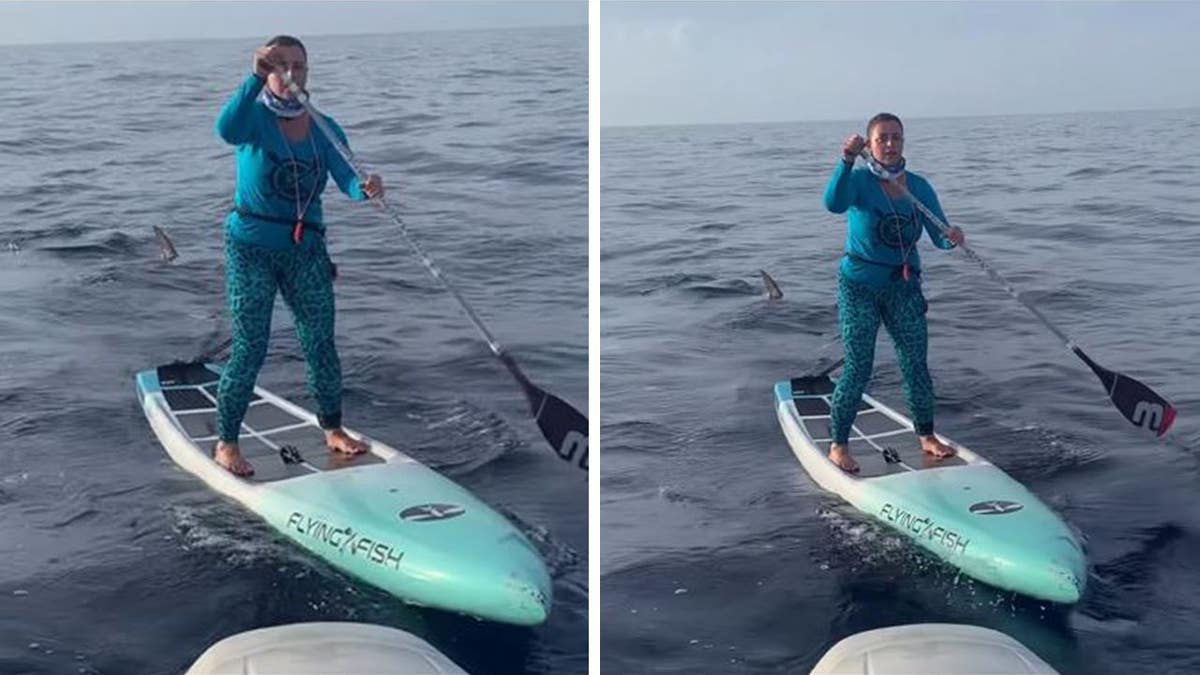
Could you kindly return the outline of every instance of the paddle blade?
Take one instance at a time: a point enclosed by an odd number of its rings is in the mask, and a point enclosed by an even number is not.
[[[536,421],[544,436],[562,459],[577,466],[585,471],[588,471],[588,419],[566,402],[552,394],[539,390],[544,397],[537,413]]]
[[[1177,412],[1175,407],[1143,383],[1116,372],[1116,386],[1110,393],[1110,398],[1122,414],[1133,424],[1153,432],[1160,437],[1166,433],[1174,422]]]
[[[1111,400],[1124,417],[1131,423],[1154,433],[1159,437],[1163,436],[1174,422],[1177,412],[1176,408],[1165,399],[1140,381],[1123,374],[1107,370],[1094,362],[1077,346],[1072,350],[1091,368],[1104,385]]]
[[[512,357],[508,354],[502,351],[496,354],[520,385],[529,403],[531,412],[544,436],[561,459],[574,464],[587,471],[588,422],[586,417],[560,398],[543,390],[528,379]]]

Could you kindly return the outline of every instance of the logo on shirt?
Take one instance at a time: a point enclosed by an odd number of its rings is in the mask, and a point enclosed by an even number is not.
[[[313,191],[314,185],[318,179],[321,167],[316,158],[296,157],[295,161],[290,157],[281,157],[272,151],[266,151],[266,156],[271,164],[268,180],[272,190],[271,196],[283,199],[291,203],[298,199],[303,203]]]
[[[921,224],[910,214],[889,212],[878,216],[876,223],[876,238],[878,242],[892,249],[911,249],[921,236]]]

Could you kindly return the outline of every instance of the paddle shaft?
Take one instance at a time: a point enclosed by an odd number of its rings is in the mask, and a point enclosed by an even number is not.
[[[957,245],[968,258],[975,262],[981,269],[1004,288],[1012,298],[1027,308],[1042,324],[1061,340],[1074,352],[1079,348],[1071,337],[1052,323],[1041,311],[1021,297],[1017,291],[1007,279],[993,269],[976,253],[964,243]],[[921,202],[913,196],[906,186],[893,177],[886,180],[901,191],[902,195],[912,201],[918,210],[937,226],[944,236],[949,236],[951,227],[942,220]],[[878,163],[865,148],[860,153],[866,161],[877,167]]]
[[[562,459],[576,464],[580,468],[587,470],[587,439],[588,425],[585,417],[564,401],[534,385],[522,371],[514,360],[501,346],[466,299],[446,278],[439,268],[412,237],[397,210],[381,196],[373,200],[396,224],[409,247],[413,250],[431,275],[449,292],[484,339],[492,353],[500,360],[522,388],[534,418],[546,439]],[[323,117],[311,104],[306,93],[292,79],[286,71],[278,70],[279,75],[292,94],[304,107],[313,121],[338,153],[354,171],[360,182],[367,183],[368,175]]]
[[[502,355],[503,349],[468,302],[454,286],[450,284],[442,272],[410,234],[406,225],[396,209],[382,196],[373,200],[391,219],[398,227],[406,243],[414,252],[430,274],[454,297],[463,311],[487,343],[491,351],[498,357]],[[361,183],[366,183],[368,174],[323,118],[310,103],[306,92],[300,89],[285,71],[279,71],[282,79],[293,95],[305,108],[313,122],[317,125],[334,148],[353,170]]]
[[[963,243],[958,246],[992,278],[1003,286],[1009,295],[1025,307],[1095,373],[1105,387],[1109,398],[1128,421],[1162,436],[1170,428],[1178,411],[1163,397],[1136,379],[1105,369],[1090,358],[1069,335],[1055,325],[1039,310],[1020,296],[1009,281],[994,270],[971,249]],[[887,173],[864,148],[860,153],[874,169],[913,202],[916,207],[940,229],[944,236],[950,236],[950,227],[912,195],[910,191],[893,176]]]

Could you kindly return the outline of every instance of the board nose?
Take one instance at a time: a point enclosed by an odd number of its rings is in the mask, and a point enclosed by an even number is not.
[[[1085,591],[1087,579],[1086,557],[1078,545],[1065,537],[1059,536],[1054,538],[1049,547],[1052,552],[1046,573],[1055,581],[1056,596],[1054,600],[1069,604],[1077,603]]]
[[[519,541],[514,537],[505,538],[504,546],[511,562],[507,571],[507,585],[512,596],[512,603],[519,622],[529,625],[538,625],[544,622],[548,616],[552,603],[552,587],[548,571],[540,553],[529,542]]]

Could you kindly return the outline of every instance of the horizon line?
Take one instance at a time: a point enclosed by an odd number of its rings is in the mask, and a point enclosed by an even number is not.
[[[1184,105],[1175,107],[1151,108],[1105,108],[1083,109],[1071,111],[1056,111],[977,113],[931,115],[903,115],[904,120],[914,119],[927,120],[974,118],[1034,116],[1071,115],[1093,113],[1156,112],[1166,112],[1195,110],[1200,111],[1200,106]],[[726,126],[741,126],[807,123],[826,123],[854,121],[850,118],[833,118],[805,119],[793,118],[773,120],[748,120],[709,122],[641,123],[625,124],[600,124],[600,130],[669,127]]]

